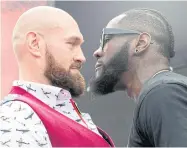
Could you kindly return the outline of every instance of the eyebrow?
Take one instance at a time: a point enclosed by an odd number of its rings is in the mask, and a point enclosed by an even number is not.
[[[81,43],[85,42],[83,41],[85,40],[77,36],[72,36],[65,39],[68,41],[72,41]]]

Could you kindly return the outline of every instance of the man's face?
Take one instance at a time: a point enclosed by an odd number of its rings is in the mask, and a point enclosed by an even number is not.
[[[75,97],[79,97],[84,92],[85,88],[85,81],[83,77],[80,72],[82,65],[85,61],[85,57],[84,56],[81,47],[82,42],[83,44],[83,38],[77,26],[73,25],[75,26],[68,26],[64,29],[63,30],[59,29],[54,30],[50,35],[46,43],[45,69],[44,74],[45,76],[53,86],[55,86],[69,90],[72,96]]]
[[[95,77],[91,80],[90,84],[90,88],[93,93],[102,95],[114,92],[114,88],[116,85],[120,80],[121,76],[123,73],[128,71],[128,64],[130,45],[130,41],[127,36],[121,35],[116,35],[112,34],[114,35],[105,35],[104,43],[103,48],[101,47],[93,53],[97,60],[95,72]]]

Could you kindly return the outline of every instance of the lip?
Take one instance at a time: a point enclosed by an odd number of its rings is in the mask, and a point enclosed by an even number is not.
[[[71,69],[81,70],[82,66],[80,67],[71,67]]]
[[[96,63],[95,67],[95,71],[96,70],[102,66],[102,64],[100,63]]]

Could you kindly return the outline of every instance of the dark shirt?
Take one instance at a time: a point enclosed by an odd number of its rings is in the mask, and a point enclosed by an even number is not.
[[[183,86],[179,84],[161,84],[150,90],[144,98],[139,97],[143,100],[140,101],[134,113],[134,118],[128,145],[130,147],[180,147],[187,147],[187,87]]]

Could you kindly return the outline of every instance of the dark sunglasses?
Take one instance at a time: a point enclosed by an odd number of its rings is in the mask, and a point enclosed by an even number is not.
[[[104,46],[106,43],[108,39],[105,37],[108,35],[127,35],[136,34],[140,35],[141,33],[141,32],[133,30],[129,30],[114,28],[104,28],[102,32],[102,36],[100,41],[101,43],[100,44],[102,51],[104,47]]]

